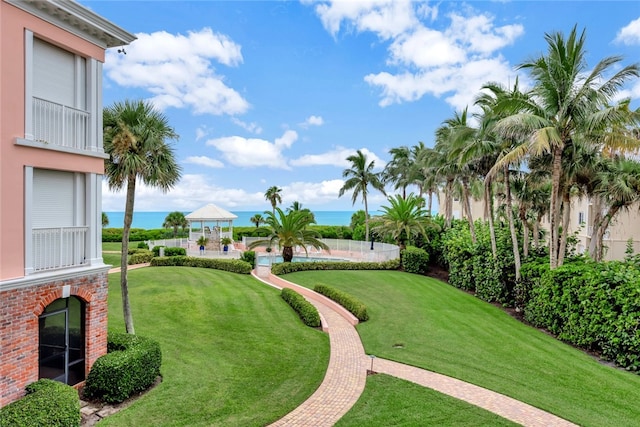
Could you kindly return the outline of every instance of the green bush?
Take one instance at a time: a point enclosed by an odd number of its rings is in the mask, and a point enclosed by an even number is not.
[[[117,333],[108,333],[108,353],[96,360],[87,378],[84,390],[85,396],[92,398],[98,398],[108,403],[120,403],[129,397],[146,389],[152,385],[160,374],[160,370],[162,359],[159,343],[151,339],[129,334]]]
[[[299,293],[289,288],[283,288],[281,292],[281,296],[298,314],[305,325],[312,327],[317,327],[321,326],[320,316],[317,309]]]
[[[255,251],[251,250],[249,250],[243,252],[240,259],[252,265],[253,267],[255,264],[256,256]]]
[[[402,265],[405,272],[411,273],[422,274],[426,273],[428,268],[429,258],[429,254],[423,249],[411,246],[408,246],[403,250],[402,255]]]
[[[640,371],[640,331],[638,327],[640,323],[640,270],[633,262],[614,262],[594,263],[578,259],[571,261],[556,269],[544,272],[531,291],[531,299],[525,309],[525,319],[536,326],[546,328],[560,339],[589,350],[600,353],[603,358],[610,360],[630,371]]]
[[[70,427],[81,426],[80,403],[77,391],[71,386],[49,379],[41,379],[26,387],[27,395],[21,399],[10,404],[0,409],[0,426],[5,427]]]
[[[149,250],[149,247],[147,243],[145,242],[138,242],[137,247],[137,248],[142,249],[144,249]]]
[[[150,262],[154,256],[153,252],[149,250],[140,249],[129,257],[128,264],[131,265],[146,263]]]
[[[172,257],[156,257],[151,260],[151,266],[177,266],[194,267],[215,269],[242,274],[250,274],[254,266],[245,261],[237,259],[217,259],[193,257],[181,256],[174,256]]]
[[[186,249],[181,247],[166,247],[164,250],[164,255],[167,256],[186,256],[187,254]]]
[[[316,262],[295,262],[273,264],[270,271],[275,275],[281,275],[301,271],[328,270],[397,270],[400,266],[400,261],[398,259],[381,262],[350,262],[346,261],[342,262],[338,261]]]
[[[155,246],[151,249],[153,253],[154,257],[156,257],[160,256],[160,248],[165,248],[165,246],[163,245],[158,245],[156,246]],[[166,253],[165,254],[166,256]]]
[[[363,321],[368,320],[367,308],[364,304],[354,297],[337,289],[321,284],[314,287],[314,291],[319,293],[338,303],[354,315],[358,320]]]

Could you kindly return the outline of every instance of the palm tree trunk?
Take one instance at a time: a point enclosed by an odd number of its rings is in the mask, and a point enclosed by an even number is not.
[[[363,193],[363,199],[365,210],[365,242],[369,242],[369,220],[368,205],[366,195],[366,193]]]
[[[462,178],[463,191],[464,205],[469,226],[471,237],[474,244],[477,242],[475,231],[474,223],[471,210],[470,202],[470,198],[469,183],[467,177]]]
[[[593,260],[597,260],[598,257],[597,252],[599,244],[597,236],[599,232],[602,222],[602,200],[601,196],[597,195],[593,198],[593,202],[592,211],[594,212],[594,216],[591,221],[592,225],[592,231],[590,234],[590,241],[588,250],[590,255]]]
[[[533,237],[534,245],[536,249],[539,249],[540,245],[539,236],[540,230],[540,226],[543,216],[541,213],[538,213],[535,221],[533,227]]]
[[[445,190],[445,223],[448,229],[451,227],[452,218],[453,190],[453,179],[448,179],[446,183]]]
[[[284,263],[285,262],[291,262],[293,257],[293,247],[289,246],[284,246],[282,250],[282,255]]]
[[[431,217],[432,214],[432,206],[433,196],[433,192],[430,191],[428,197],[428,212]]]
[[[521,263],[518,240],[514,222],[511,195],[509,172],[509,168],[508,165],[503,168],[506,197],[506,208],[510,231],[514,258],[515,274],[515,280],[519,282],[520,278]]]
[[[123,229],[121,263],[121,276],[120,283],[124,317],[126,333],[131,334],[135,334],[133,321],[128,292],[128,263],[127,263],[130,232],[132,221],[134,206],[136,179],[136,174],[130,174],[127,180],[127,185],[126,202]]]
[[[614,205],[609,208],[607,212],[603,217],[600,225],[598,230],[596,251],[595,254],[596,256],[595,261],[602,261],[604,249],[603,241],[604,237],[612,218],[616,215],[620,208],[620,205]]]
[[[555,146],[552,151],[553,155],[552,168],[552,182],[550,208],[551,219],[550,224],[550,240],[549,245],[550,251],[550,269],[555,269],[558,265],[558,235],[559,215],[560,211],[559,206],[559,189],[561,172],[562,146]]]
[[[558,266],[564,265],[563,264],[566,253],[567,241],[568,237],[571,208],[570,203],[570,198],[569,189],[566,189],[563,193],[562,210],[563,214],[562,231],[560,238],[560,242],[558,254]]]
[[[525,204],[521,202],[519,210],[519,216],[522,223],[523,229],[523,256],[525,259],[528,257],[529,243],[529,228],[526,215],[526,209]]]
[[[495,233],[495,228],[493,214],[493,197],[491,189],[491,179],[486,179],[485,184],[485,214],[488,220],[489,224],[491,245],[493,258],[497,260],[497,245]]]

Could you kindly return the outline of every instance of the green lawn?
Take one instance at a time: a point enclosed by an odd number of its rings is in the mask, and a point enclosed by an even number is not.
[[[602,364],[582,352],[560,342],[542,332],[518,322],[498,308],[434,279],[400,272],[360,271],[323,271],[319,272],[302,272],[286,275],[285,279],[310,287],[320,283],[341,289],[359,298],[367,305],[370,320],[359,325],[358,329],[367,353],[449,375],[508,395],[585,426],[640,426],[640,377]],[[404,348],[393,348],[400,343]]]
[[[366,389],[354,407],[337,423],[335,427],[390,426],[418,426],[422,427],[435,426],[439,427],[444,426],[513,426],[517,425],[490,412],[454,398],[410,382],[382,374],[367,376]]]
[[[128,276],[136,333],[159,340],[163,352],[162,383],[127,409],[105,419],[99,425],[112,426],[262,426],[279,419],[296,407],[312,394],[322,381],[329,360],[329,340],[326,334],[303,325],[295,313],[279,296],[279,291],[261,284],[250,276],[205,269],[182,267],[151,267],[130,271]],[[109,329],[124,331],[118,274],[109,276]]]
[[[102,255],[104,263],[112,265],[114,267],[120,267],[121,261],[121,254],[103,253]]]
[[[102,250],[105,251],[115,251],[120,252],[122,247],[122,243],[120,242],[102,242]]]

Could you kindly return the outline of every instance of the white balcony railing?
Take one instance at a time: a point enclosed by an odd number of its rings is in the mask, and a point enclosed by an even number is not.
[[[35,272],[80,266],[86,263],[86,235],[89,227],[81,226],[76,227],[34,228],[32,232],[33,248],[33,271]]]
[[[33,100],[33,128],[34,140],[53,145],[81,150],[89,150],[89,124],[90,114],[84,111],[34,97]]]

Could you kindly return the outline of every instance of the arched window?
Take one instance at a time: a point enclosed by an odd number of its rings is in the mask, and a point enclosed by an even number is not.
[[[50,378],[71,385],[79,383],[85,379],[85,351],[84,347],[85,339],[84,325],[85,321],[85,303],[76,297],[72,296],[68,298],[61,298],[52,302],[39,317],[39,378]]]

